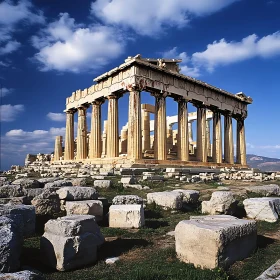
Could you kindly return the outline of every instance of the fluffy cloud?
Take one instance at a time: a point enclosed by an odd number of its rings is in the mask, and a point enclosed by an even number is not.
[[[14,89],[12,88],[4,88],[6,87],[2,88],[2,90],[0,87],[0,97],[4,97],[11,93]],[[0,64],[1,66],[1,61]]]
[[[268,58],[273,56],[280,55],[280,31],[260,38],[255,34],[249,36],[244,38],[239,42],[232,41],[228,43],[224,38],[219,41],[215,41],[211,44],[208,45],[206,50],[202,52],[197,52],[192,55],[192,60],[195,65],[202,67],[206,67],[207,70],[211,72],[219,65],[225,65],[237,62],[246,60],[257,57]]]
[[[78,73],[82,71],[93,70],[105,65],[112,59],[117,57],[123,52],[124,46],[124,41],[121,35],[113,28],[99,25],[84,27],[80,24],[76,24],[74,19],[69,17],[68,13],[61,13],[58,20],[51,23],[43,30],[39,36],[34,36],[32,39],[33,46],[39,50],[34,59],[40,63],[42,71],[55,70],[62,71],[66,71]]]
[[[21,43],[14,39],[13,36],[16,31],[19,30],[18,23],[31,24],[41,24],[45,22],[44,16],[43,16],[41,11],[35,11],[35,10],[30,0],[19,0],[18,2],[7,0],[0,3],[0,55],[5,55],[13,52],[17,50],[21,45]]]
[[[24,105],[18,104],[20,105],[16,105],[6,104],[4,105],[0,105],[0,121],[3,122],[9,122],[13,121],[17,118],[20,113],[24,111]]]
[[[53,121],[56,121],[61,122],[65,121],[65,114],[61,113],[54,113],[50,112],[47,114],[47,118]]]
[[[182,27],[188,24],[192,17],[197,16],[204,16],[218,11],[238,0],[170,0],[141,0],[143,1],[135,0],[97,0],[91,3],[91,11],[92,15],[100,19],[105,23],[115,25],[117,24],[122,26],[131,28],[141,35],[148,35],[150,36],[161,32],[166,27]]]

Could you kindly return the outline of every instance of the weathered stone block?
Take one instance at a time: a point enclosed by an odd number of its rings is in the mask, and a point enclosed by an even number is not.
[[[136,183],[136,178],[133,176],[128,176],[126,177],[122,177],[121,179],[121,183],[125,185],[132,184]]]
[[[42,280],[46,279],[40,274],[29,270],[23,270],[25,271],[21,271],[12,273],[0,273],[0,280]]]
[[[153,193],[148,193],[147,196],[147,203],[149,204],[154,203],[165,208],[177,209],[181,209],[182,207],[182,194],[179,192],[157,192]]]
[[[183,203],[190,204],[196,204],[198,202],[199,196],[199,191],[193,190],[176,189],[171,192],[176,192],[181,193],[183,201]]]
[[[133,204],[143,204],[143,199],[140,197],[136,195],[119,195],[115,197],[114,197],[112,201],[113,206],[114,205],[118,205]]]
[[[22,186],[18,185],[5,185],[0,187],[0,198],[20,197],[24,196],[26,195],[26,191]]]
[[[103,205],[101,201],[99,200],[87,200],[83,201],[66,201],[65,208],[67,215],[91,215],[95,216],[96,220],[102,220],[103,216]]]
[[[18,179],[12,182],[13,185],[19,185],[25,188],[25,189],[30,188],[41,188],[42,186],[37,180],[33,179],[25,178],[21,178],[23,179]]]
[[[270,222],[275,222],[278,220],[278,216],[280,212],[280,198],[273,198],[265,197],[263,198],[257,198],[245,199],[243,202],[247,217],[252,219]]]
[[[218,192],[213,192],[210,201],[203,201],[202,204],[202,213],[211,214],[211,215],[220,214],[228,214],[230,215],[235,213],[238,202],[235,198],[234,198],[232,193],[228,191],[216,191]]]
[[[226,268],[236,261],[241,260],[247,257],[255,250],[256,246],[257,234],[256,223],[253,221],[243,220],[223,215],[222,216],[194,217],[190,220],[181,221],[175,228],[176,252],[179,258],[186,263],[192,263],[203,268],[213,269],[217,267],[221,267]]]
[[[142,205],[111,205],[109,209],[109,227],[118,228],[138,228],[142,227],[145,223],[144,214],[144,210]]]
[[[53,188],[58,187],[69,186],[73,186],[72,181],[70,180],[56,180],[58,181],[50,182],[45,184],[44,188]]]
[[[279,259],[276,263],[271,266],[266,270],[258,277],[254,280],[279,280],[280,274],[280,261]]]
[[[255,186],[249,187],[245,190],[247,190],[247,192],[254,193],[264,196],[279,196],[280,194],[280,187],[278,185],[274,184],[269,184],[271,185]]]
[[[86,200],[98,199],[98,193],[95,188],[89,187],[64,187],[58,190],[57,191],[57,195],[58,193],[60,199],[63,199],[67,201]]]
[[[111,187],[112,183],[111,180],[95,180],[94,183],[94,187],[104,188],[108,188]]]
[[[22,217],[23,225],[23,233],[25,236],[29,236],[35,232],[35,218],[36,220],[35,210],[34,206],[24,205],[19,205],[1,204],[0,207],[0,215],[3,216],[7,215],[12,216],[17,215]]]

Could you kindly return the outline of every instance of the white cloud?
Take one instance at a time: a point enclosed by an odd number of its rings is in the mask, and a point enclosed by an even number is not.
[[[13,52],[17,50],[22,44],[13,38],[14,34],[22,28],[18,24],[20,23],[25,25],[30,24],[42,24],[46,21],[40,10],[36,11],[30,0],[18,0],[20,1],[5,0],[0,3],[0,55],[5,55]]]
[[[166,27],[182,27],[187,25],[193,16],[204,16],[218,11],[238,0],[157,0],[141,0],[143,1],[135,0],[97,0],[91,3],[91,11],[92,15],[100,19],[107,24],[118,25],[131,28],[141,35],[148,35],[150,36],[161,32]]]
[[[0,66],[4,67],[8,67],[10,64],[6,62],[2,61],[0,61]]]
[[[2,90],[0,87],[0,97],[4,97],[11,93],[14,89],[12,88],[4,88],[6,87],[2,88]],[[0,64],[1,66],[1,61]]]
[[[52,70],[73,72],[77,73],[90,70],[96,69],[107,64],[110,60],[115,58],[123,52],[124,48],[124,40],[118,31],[113,28],[99,25],[84,27],[80,24],[76,24],[74,19],[69,17],[68,13],[61,13],[57,21],[50,23],[47,28],[44,29],[39,36],[33,36],[32,40],[33,46],[40,51],[35,55],[35,59],[40,63],[42,72]]]
[[[18,104],[20,105],[16,105],[6,104],[4,105],[0,105],[0,121],[3,122],[10,122],[15,120],[19,114],[23,112],[24,110],[24,105]]]
[[[246,60],[257,57],[268,58],[273,56],[280,55],[280,31],[260,38],[255,34],[249,36],[244,38],[239,42],[232,41],[228,43],[224,38],[219,41],[215,41],[211,44],[208,45],[206,50],[202,52],[197,52],[192,55],[192,60],[194,64],[201,67],[205,67],[210,72],[214,70],[217,66],[230,64]]]
[[[61,113],[54,113],[50,112],[47,114],[47,118],[53,121],[57,121],[60,122],[65,121],[65,114]]]

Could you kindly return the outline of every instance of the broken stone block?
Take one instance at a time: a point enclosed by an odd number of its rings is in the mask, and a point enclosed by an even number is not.
[[[126,177],[122,177],[121,179],[121,183],[125,185],[133,184],[136,183],[136,178],[133,176],[128,176]]]
[[[0,175],[0,186],[7,185],[11,184],[10,183],[9,179],[6,177],[1,177]]]
[[[255,193],[260,195],[263,196],[279,196],[280,194],[280,187],[278,185],[274,184],[269,184],[271,185],[255,186],[254,186],[246,188],[247,192],[251,193]]]
[[[45,278],[40,274],[39,273],[28,270],[24,270],[22,271],[11,273],[0,273],[0,280],[44,280]]]
[[[274,198],[265,197],[263,198],[255,198],[245,199],[243,202],[247,217],[252,219],[264,221],[269,222],[275,222],[278,220],[278,216],[280,212],[280,198]]]
[[[114,197],[112,201],[113,206],[114,205],[118,205],[133,204],[138,204],[142,205],[143,203],[143,199],[140,197],[136,195],[119,195],[115,197]]]
[[[176,190],[171,191],[173,192],[177,192],[181,193],[183,199],[183,203],[188,204],[196,204],[198,202],[199,196],[199,191],[193,190],[176,189]]]
[[[35,218],[36,220],[35,210],[34,206],[26,205],[17,205],[5,204],[1,204],[0,207],[0,214],[1,216],[5,216],[7,215],[12,217],[15,216],[20,216],[22,220],[23,224],[23,235],[26,236],[32,235],[35,231]]]
[[[59,198],[67,201],[86,200],[98,199],[98,193],[95,188],[89,187],[80,187],[76,186],[74,187],[63,187],[56,191],[59,196]]]
[[[142,205],[111,205],[109,209],[109,227],[116,228],[141,228],[145,223],[144,214],[144,210]]]
[[[60,218],[53,220],[49,220],[45,225],[45,232],[41,239],[40,246],[41,255],[45,264],[54,268],[60,271],[64,271],[73,269],[87,265],[96,261],[97,257],[97,247],[101,245],[104,241],[104,239],[96,222],[94,217],[89,215],[74,215]]]
[[[108,188],[111,187],[112,183],[111,180],[95,180],[94,183],[94,187],[104,188]]]
[[[186,220],[179,222],[175,229],[175,245],[178,258],[184,262],[194,264],[195,266],[209,269],[213,269],[217,267],[227,268],[236,261],[242,260],[250,255],[256,249],[257,233],[256,223],[257,222],[239,219],[225,215],[217,216],[194,217],[190,220]]]
[[[18,185],[5,185],[0,187],[0,198],[20,197],[24,196],[26,195],[26,191],[22,186]]]
[[[57,181],[46,183],[44,187],[45,188],[56,188],[66,186],[73,186],[72,181],[70,180],[55,180]]]
[[[60,200],[58,194],[51,188],[46,188],[43,193],[40,194],[32,199],[31,203],[35,208],[36,214],[39,215],[48,215],[52,216],[55,214],[60,212]]]
[[[67,215],[91,215],[95,216],[96,220],[102,220],[103,216],[103,205],[101,201],[99,200],[86,200],[82,201],[66,201],[65,208]]]
[[[258,277],[254,280],[278,280],[280,276],[280,261],[279,259],[276,263],[271,266],[266,270]]]
[[[143,178],[143,180],[154,181],[163,181],[165,180],[164,176],[158,175],[144,175]]]
[[[21,249],[23,241],[23,224],[20,220],[20,224],[10,217],[9,218],[5,216],[0,216],[0,272],[13,272],[19,269],[20,265],[20,259]]]
[[[231,215],[235,213],[238,202],[235,198],[234,198],[232,193],[228,191],[216,191],[218,192],[213,192],[210,201],[203,201],[202,204],[202,213],[213,215],[218,214],[227,214]]]
[[[183,204],[182,198],[182,194],[179,192],[157,192],[153,193],[148,193],[147,196],[147,203],[149,204],[154,203],[167,209],[167,208],[174,209],[181,209]]]
[[[73,186],[87,186],[88,179],[86,178],[75,178],[71,180],[73,181],[72,182]]]
[[[43,187],[40,183],[40,182],[34,179],[24,178],[20,179],[18,179],[12,182],[13,185],[19,185],[25,188],[25,189],[30,188],[39,188]]]

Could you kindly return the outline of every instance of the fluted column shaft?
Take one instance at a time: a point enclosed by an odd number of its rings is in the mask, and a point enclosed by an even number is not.
[[[119,138],[118,127],[119,123],[118,118],[118,96],[116,95],[112,95],[108,96],[108,121],[107,130],[108,128],[107,137],[107,156],[108,158],[117,157],[119,156]]]
[[[221,116],[220,112],[216,111],[214,111],[213,114],[213,151],[212,153],[213,157],[213,161],[217,163],[222,163],[222,135],[221,120]]]
[[[225,125],[224,131],[225,135],[224,136],[224,152],[225,162],[227,163],[234,164],[234,152],[233,137],[232,120],[232,116],[229,114],[225,114],[224,117],[224,127]]]
[[[236,144],[237,151],[236,156],[237,154],[237,162],[238,164],[247,165],[246,154],[246,147],[245,132],[245,128],[244,119],[237,119],[237,146]]]
[[[66,114],[66,126],[65,141],[65,145],[64,160],[73,160],[74,158],[74,111],[67,111]]]
[[[146,111],[143,111],[142,114],[142,135],[143,143],[142,141],[143,152],[147,151],[145,150],[150,150],[151,146],[150,139],[150,113]]]
[[[101,158],[102,150],[101,128],[101,107],[102,101],[97,100],[92,103],[91,129],[90,137],[89,150],[89,158],[92,159],[97,158]]]
[[[134,89],[129,91],[129,103],[128,124],[128,158],[135,159],[141,159],[142,157],[142,144],[141,123],[141,95],[140,91]]]
[[[77,141],[77,150],[76,159],[80,160],[88,158],[87,157],[87,132],[86,113],[86,107],[79,107],[78,110],[78,122]]]
[[[108,122],[106,119],[104,122],[104,127],[102,137],[102,157],[105,157],[107,154],[107,126]]]
[[[197,139],[196,143],[197,149],[197,160],[201,162],[207,162],[207,150],[206,131],[206,109],[205,107],[201,105],[197,105]]]
[[[182,161],[188,161],[189,159],[189,140],[188,129],[189,131],[188,122],[188,118],[187,101],[181,98],[179,99],[178,100],[178,134],[177,151],[178,159]]]
[[[189,141],[192,142],[193,142],[193,132],[192,125],[192,121],[188,123],[188,127]]]
[[[55,141],[54,157],[55,162],[56,161],[60,160],[60,159],[62,156],[62,136],[56,136]]]

